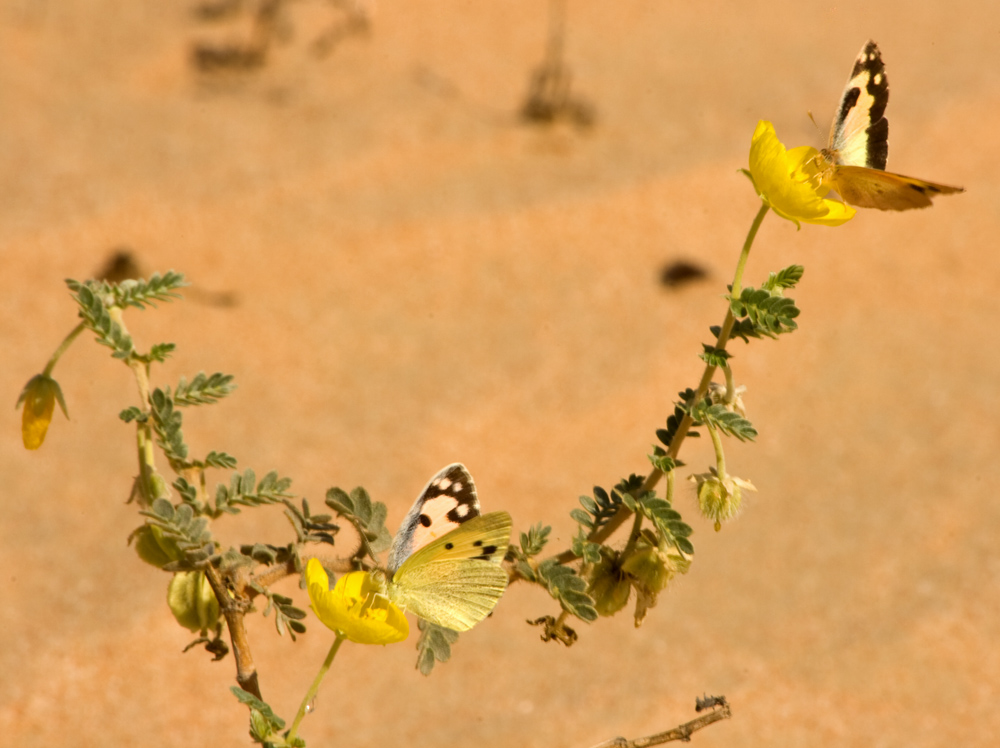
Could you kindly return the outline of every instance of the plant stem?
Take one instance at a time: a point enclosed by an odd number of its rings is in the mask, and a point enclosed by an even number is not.
[[[340,646],[345,638],[338,633],[329,651],[327,656],[310,688],[307,692],[301,704],[288,734],[287,742],[291,743],[297,735],[297,731],[309,705],[315,698],[323,679],[330,668]]]
[[[726,474],[725,459],[722,445],[718,430],[710,425],[707,425],[706,428],[711,438],[716,457],[716,469],[719,480],[724,482],[726,478]]]
[[[56,350],[46,365],[42,375],[49,377],[57,362],[80,333],[86,328],[82,321],[71,331]]]
[[[751,248],[762,222],[771,208],[763,202],[750,227],[738,260],[730,293],[730,299],[739,299],[742,289],[742,281]],[[623,506],[601,529],[587,538],[592,542],[601,543],[617,530],[632,512]],[[687,413],[678,426],[667,452],[671,458],[676,458],[683,442],[693,423],[691,415]],[[715,344],[715,348],[724,350],[735,322],[731,303]],[[716,370],[716,366],[706,365],[692,404],[698,403],[705,397]],[[639,490],[643,492],[653,490],[663,476],[662,470],[654,468]],[[556,557],[560,563],[565,563],[576,558],[572,551],[566,551]]]

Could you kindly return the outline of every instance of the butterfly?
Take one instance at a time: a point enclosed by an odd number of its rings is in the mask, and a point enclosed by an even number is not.
[[[429,481],[404,519],[390,549],[386,572],[388,579],[386,594],[393,603],[434,624],[457,631],[469,630],[491,613],[505,590],[509,576],[500,565],[509,546],[512,523],[510,515],[503,511],[482,515],[473,480],[463,465],[456,463],[444,468]]]
[[[874,41],[869,40],[858,55],[843,94],[833,123],[827,148],[820,152],[824,161],[823,179],[831,185],[846,203],[859,207],[898,211],[931,206],[932,196],[964,192],[964,188],[939,184],[884,171],[888,153],[888,123],[884,116],[889,89],[880,51]]]

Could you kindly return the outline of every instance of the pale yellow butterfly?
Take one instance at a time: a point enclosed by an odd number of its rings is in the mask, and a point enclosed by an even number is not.
[[[472,478],[463,465],[455,463],[443,469],[430,480],[403,521],[391,547],[387,567],[387,596],[395,604],[434,624],[457,631],[467,631],[491,613],[505,590],[509,578],[501,564],[509,546],[512,523],[510,515],[503,511],[482,515]]]

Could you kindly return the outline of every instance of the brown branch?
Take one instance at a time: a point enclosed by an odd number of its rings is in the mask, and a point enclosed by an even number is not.
[[[244,621],[249,602],[245,596],[239,593],[231,594],[224,583],[217,569],[209,564],[204,569],[207,578],[220,605],[220,610],[226,621],[237,666],[237,682],[239,687],[262,700],[256,669],[251,652]]]
[[[723,704],[722,707],[707,714],[703,715],[670,730],[652,735],[629,740],[622,737],[613,738],[592,747],[595,748],[646,748],[672,741],[679,740],[686,742],[690,740],[690,736],[695,732],[721,720],[731,718],[732,714],[728,704]]]

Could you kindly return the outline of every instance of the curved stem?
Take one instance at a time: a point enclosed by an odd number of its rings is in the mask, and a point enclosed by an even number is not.
[[[309,705],[315,698],[323,679],[330,668],[337,653],[345,637],[338,634],[328,653],[326,658],[312,684],[306,694],[300,706],[286,739],[287,743],[292,743],[297,734],[297,731]]]
[[[56,350],[46,365],[43,371],[44,376],[49,377],[57,362],[80,333],[86,328],[82,321],[71,331]]]
[[[767,204],[763,202],[750,227],[738,260],[729,296],[730,299],[738,299],[742,291],[742,281],[751,248],[761,225],[770,208]],[[592,542],[601,543],[618,529],[632,511],[623,507],[597,532],[592,534],[588,539]],[[690,414],[686,414],[678,426],[667,452],[671,458],[676,458],[683,442],[693,423]],[[735,322],[731,303],[715,344],[716,349],[725,350]],[[716,370],[716,366],[706,365],[692,403],[700,402],[705,397]],[[653,490],[663,476],[663,472],[655,467],[644,482],[640,490],[644,492]],[[571,551],[566,551],[556,557],[561,564],[577,558]]]
[[[734,402],[736,395],[736,388],[731,367],[727,366],[723,366],[723,372],[726,382],[726,393],[725,391],[724,401],[726,405],[730,405]]]

